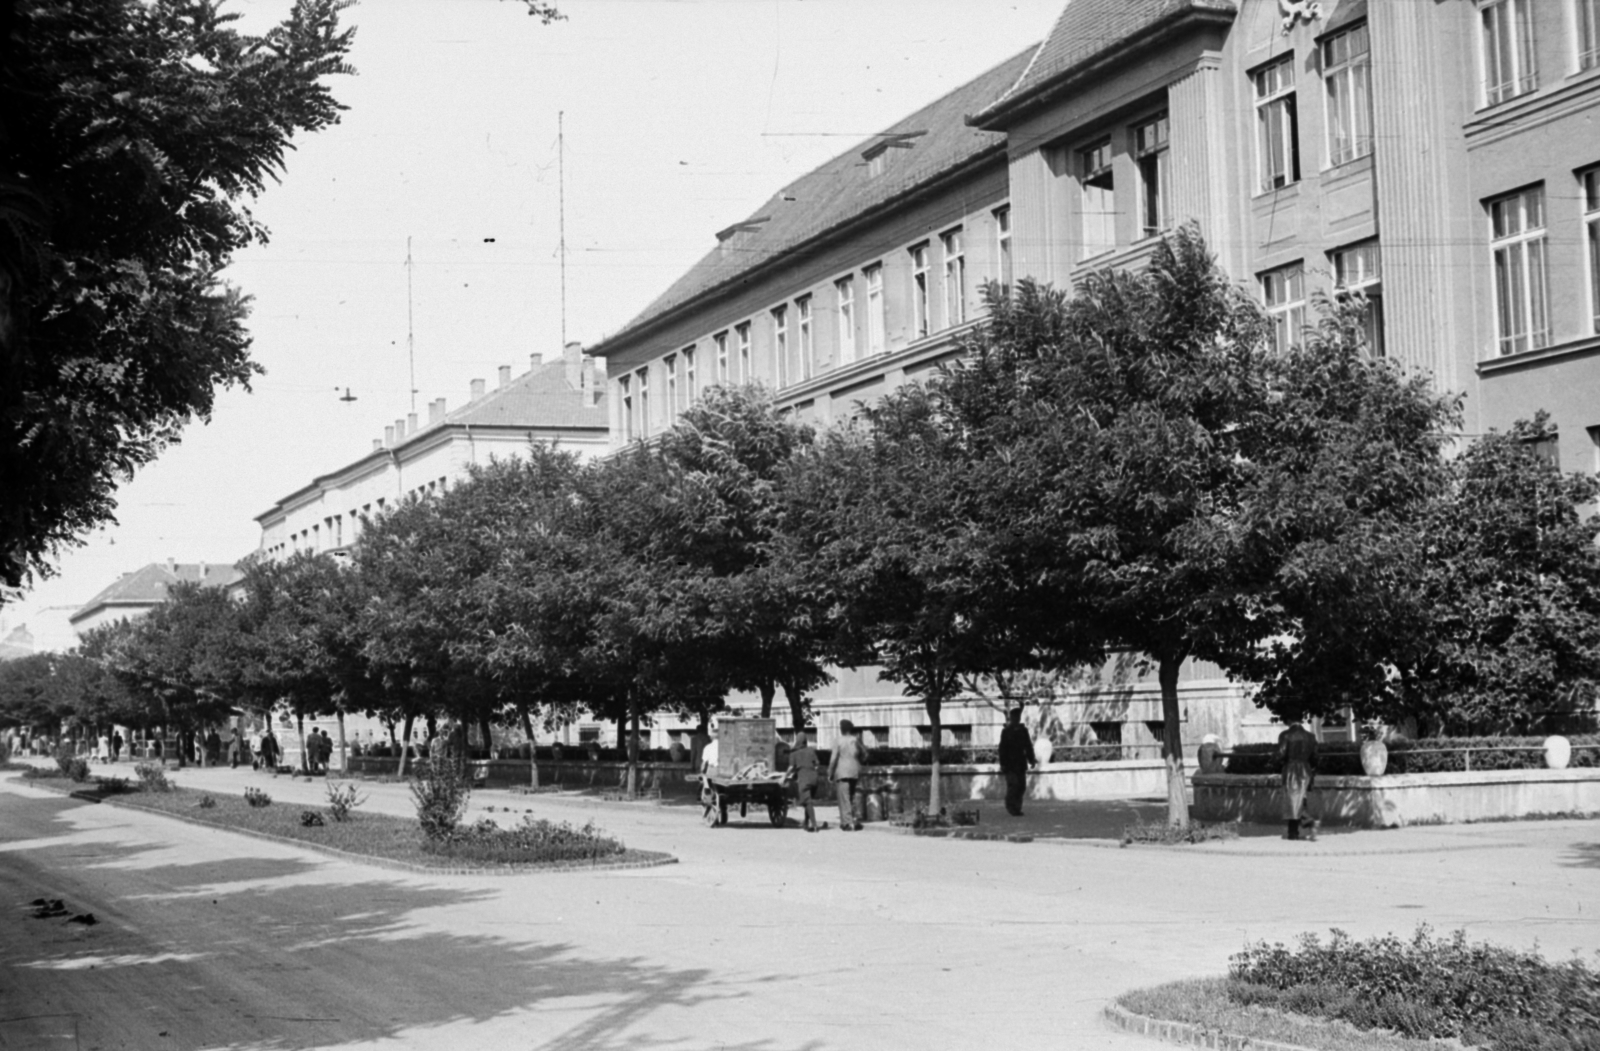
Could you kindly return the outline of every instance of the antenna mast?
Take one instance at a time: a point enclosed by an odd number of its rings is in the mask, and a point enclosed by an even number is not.
[[[410,400],[410,411],[416,412],[415,396],[417,390],[415,385],[414,337],[412,302],[412,280],[413,264],[411,247],[413,239],[408,234],[407,243],[407,257],[406,261],[407,279],[408,348],[408,353]]]
[[[564,111],[558,111],[558,161],[559,247],[561,338],[563,353],[567,342],[566,282],[566,258],[567,252],[564,231]]]

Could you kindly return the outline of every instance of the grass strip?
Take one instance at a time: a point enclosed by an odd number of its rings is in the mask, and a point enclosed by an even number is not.
[[[106,797],[112,801],[227,830],[245,832],[288,841],[359,858],[371,858],[414,870],[445,874],[548,871],[640,867],[672,861],[670,855],[629,849],[591,863],[566,861],[500,863],[428,853],[423,848],[424,841],[418,822],[382,814],[354,812],[343,822],[334,821],[322,808],[275,802],[265,806],[251,806],[242,796],[180,788],[167,792],[144,792]],[[323,815],[323,825],[301,825],[301,815],[309,809]],[[211,806],[201,806],[201,799],[211,799]]]
[[[1319,1019],[1234,1003],[1229,996],[1230,978],[1211,978],[1186,980],[1131,992],[1119,997],[1115,1003],[1131,1013],[1161,1020],[1191,1024],[1211,1032],[1323,1051],[1438,1051],[1447,1045],[1434,1041],[1414,1040],[1387,1033],[1361,1030],[1343,1021]]]

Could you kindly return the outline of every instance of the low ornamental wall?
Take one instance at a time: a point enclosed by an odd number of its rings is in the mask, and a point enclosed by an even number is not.
[[[1061,800],[1159,795],[1165,794],[1165,765],[1160,759],[1045,764],[1034,768],[1028,778],[1028,797],[1041,800]],[[539,786],[610,791],[623,787],[626,771],[625,763],[565,759],[558,761],[543,760],[538,763]],[[1006,783],[996,764],[951,764],[941,767],[943,794],[946,800],[1003,799]],[[698,797],[698,780],[689,780],[689,763],[648,762],[639,764],[639,788],[642,793],[691,798]],[[930,770],[925,764],[900,766],[869,766],[863,781],[869,787],[892,780],[899,784],[907,800],[927,800]],[[528,760],[476,760],[471,763],[475,778],[490,787],[508,787],[531,784]],[[398,770],[398,759],[391,757],[351,757],[349,773],[355,776],[394,776]],[[416,766],[412,759],[408,771]]]
[[[1358,776],[1317,776],[1308,795],[1305,815],[1327,824],[1374,828],[1511,819],[1562,814],[1600,814],[1600,768],[1539,769]],[[1238,820],[1253,823],[1281,823],[1285,818],[1285,797],[1278,775],[1196,774],[1193,779],[1194,802],[1191,813],[1198,820],[1217,822]]]

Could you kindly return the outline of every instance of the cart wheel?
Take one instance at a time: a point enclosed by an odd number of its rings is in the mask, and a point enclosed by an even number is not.
[[[710,828],[715,828],[718,824],[718,811],[716,806],[712,803],[704,803],[703,810],[702,819],[705,825]]]
[[[773,826],[782,828],[786,824],[787,818],[788,802],[786,798],[769,802],[769,817]]]
[[[724,826],[728,823],[729,817],[728,813],[729,805],[727,801],[719,798],[719,803],[718,812],[719,818],[717,823]]]

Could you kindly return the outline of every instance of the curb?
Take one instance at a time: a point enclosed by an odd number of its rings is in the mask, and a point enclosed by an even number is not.
[[[637,856],[627,860],[594,863],[574,862],[555,862],[538,865],[487,867],[451,867],[431,866],[362,854],[304,840],[250,829],[234,828],[162,809],[139,805],[118,796],[87,798],[62,786],[43,789],[87,802],[105,803],[206,828],[296,847],[371,866],[426,875],[469,876],[514,876],[578,871],[587,872],[622,871],[660,867],[678,863],[676,856],[657,852],[629,850],[625,853]]]
[[[1110,1027],[1132,1034],[1181,1045],[1225,1051],[1314,1051],[1303,1046],[1243,1036],[1211,1029],[1195,1024],[1158,1019],[1134,1013],[1113,1002],[1104,1007],[1103,1015]]]

